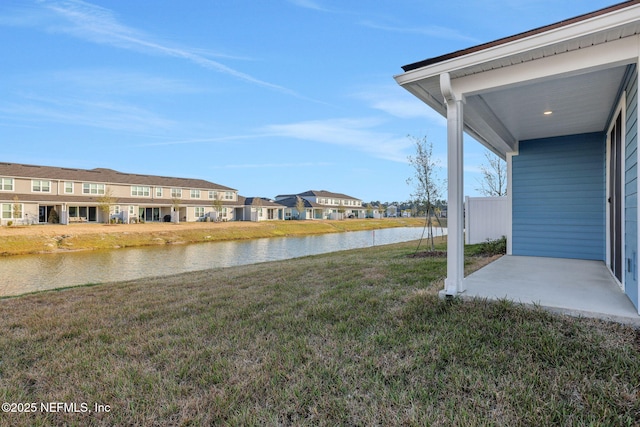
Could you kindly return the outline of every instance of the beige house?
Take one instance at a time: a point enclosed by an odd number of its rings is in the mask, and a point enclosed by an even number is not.
[[[6,225],[10,222],[17,224],[33,224],[55,222],[65,224],[81,222],[144,222],[221,220],[226,221],[235,220],[237,214],[242,214],[243,207],[238,198],[237,190],[204,180],[124,173],[109,169],[97,168],[92,170],[7,163],[0,163],[0,225]],[[103,209],[105,205],[109,207],[109,214]]]

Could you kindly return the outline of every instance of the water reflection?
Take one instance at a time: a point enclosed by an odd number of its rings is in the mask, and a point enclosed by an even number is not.
[[[187,245],[119,249],[115,250],[19,256],[0,259],[0,296],[16,295],[29,292],[84,284],[126,280],[222,267],[251,264],[261,262],[285,259],[330,252],[420,239],[423,228],[394,228],[371,231],[350,232],[301,237],[269,238],[246,241],[217,242]],[[437,235],[447,231],[438,229]]]

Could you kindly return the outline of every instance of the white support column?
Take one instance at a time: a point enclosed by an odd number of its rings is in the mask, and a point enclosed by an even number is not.
[[[507,173],[507,199],[508,207],[507,242],[507,250],[506,255],[513,255],[513,157],[518,155],[518,144],[516,144],[516,151],[507,153],[506,152]]]
[[[464,208],[463,165],[463,100],[455,96],[451,87],[450,77],[448,72],[440,75],[441,90],[447,105],[447,135],[448,157],[448,242],[447,265],[447,277],[445,281],[445,294],[452,297],[465,290],[463,281],[464,277]]]

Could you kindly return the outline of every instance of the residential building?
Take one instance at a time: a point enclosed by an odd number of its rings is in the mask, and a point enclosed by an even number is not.
[[[640,0],[624,2],[593,12],[491,42],[406,65],[396,79],[400,85],[447,119],[448,177],[448,263],[444,294],[455,295],[467,290],[467,280],[464,276],[463,235],[463,136],[465,132],[508,163],[508,256],[498,262],[514,267],[526,257],[541,266],[548,259],[571,259],[588,260],[608,271],[607,276],[625,293],[635,308],[639,309],[638,252],[639,233],[638,180],[638,65],[640,61]],[[553,286],[571,286],[576,297],[586,288],[584,283],[566,284],[559,280]],[[512,270],[507,277],[520,277],[519,272]]]
[[[331,192],[324,190],[310,190],[305,192],[296,194],[285,194],[276,196],[275,201],[286,206],[285,213],[285,218],[314,219],[365,218],[366,208],[363,207],[362,200],[344,194]],[[298,212],[297,205],[298,197],[305,200],[304,212]]]
[[[285,206],[270,199],[258,197],[253,197],[245,198],[240,195],[240,199],[243,203],[244,208],[242,218],[238,218],[238,220],[254,221],[261,221],[284,220],[284,214]]]
[[[81,169],[9,163],[0,163],[0,186],[1,224],[5,226],[8,222],[33,224],[50,222],[57,217],[60,223],[121,221],[126,222],[199,221],[207,218],[232,221],[243,212],[243,206],[235,189],[203,180],[125,173],[103,168],[87,170]],[[100,208],[106,204],[110,205],[108,215]]]

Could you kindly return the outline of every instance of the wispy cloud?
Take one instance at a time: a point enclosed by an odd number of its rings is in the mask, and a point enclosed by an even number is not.
[[[478,39],[465,35],[454,29],[438,26],[412,27],[400,27],[381,24],[371,21],[362,21],[361,25],[371,28],[391,32],[413,34],[425,36],[432,38],[437,38],[449,40],[457,40],[474,43],[480,43]]]
[[[191,138],[187,139],[163,141],[151,143],[140,144],[135,146],[142,147],[160,146],[183,145],[200,144],[217,143],[221,143],[242,140],[253,139],[271,136],[272,135],[256,134],[248,134],[246,135],[235,135],[218,137],[200,138]]]
[[[160,41],[142,31],[125,25],[119,22],[117,18],[111,10],[80,0],[42,0],[37,3],[47,10],[53,13],[54,21],[48,23],[46,27],[48,31],[68,34],[84,40],[99,44],[108,45],[122,49],[137,51],[155,55],[160,55],[177,58],[189,61],[201,67],[225,74],[240,80],[286,94],[302,98],[298,93],[285,87],[259,79],[206,57],[202,50],[175,46]],[[16,18],[10,20],[5,18],[5,25],[34,24],[42,25],[43,19]]]
[[[327,162],[298,162],[294,163],[293,162],[289,163],[279,163],[247,164],[230,164],[228,165],[214,166],[210,168],[215,169],[249,169],[272,168],[298,168],[305,167],[303,168],[314,167],[324,167],[333,165],[333,163]]]
[[[356,92],[352,96],[368,103],[369,107],[381,111],[398,118],[404,119],[421,118],[425,118],[440,126],[446,126],[446,120],[440,115],[403,89],[396,85],[376,85],[374,86],[367,86]]]
[[[64,99],[58,98],[54,99],[42,97],[30,96],[27,101],[19,104],[7,104],[0,106],[0,113],[18,123],[26,123],[51,122],[84,126],[106,129],[139,132],[157,131],[159,129],[170,129],[176,124],[172,121],[159,116],[147,110],[126,103],[106,101],[88,101],[70,98]]]
[[[201,93],[203,89],[186,81],[161,77],[141,72],[125,72],[114,69],[74,69],[70,70],[49,72],[45,75],[39,74],[24,76],[28,79],[31,79],[32,85],[36,85],[40,82],[60,88],[63,85],[69,85],[73,91],[84,90],[92,93],[123,94],[128,95],[142,93],[160,94],[175,93]]]
[[[307,121],[284,124],[275,124],[256,129],[254,133],[207,138],[195,138],[179,140],[161,141],[138,145],[142,146],[162,146],[200,144],[221,143],[243,140],[262,139],[260,140],[288,138],[322,144],[328,144],[340,146],[367,154],[375,157],[398,162],[406,162],[408,152],[412,143],[404,136],[400,138],[394,134],[381,131],[377,128],[385,123],[378,119],[330,119],[328,120]],[[282,166],[282,164],[247,164],[227,165],[223,168],[278,167]]]
[[[291,3],[297,6],[308,9],[325,12],[329,10],[319,5],[319,3],[313,0],[287,0]]]
[[[331,119],[327,120],[309,121],[286,124],[279,124],[267,126],[264,130],[277,136],[297,139],[326,144],[337,145],[363,152],[382,159],[400,162],[406,162],[406,150],[412,143],[405,138],[399,138],[395,135],[385,132],[380,132],[375,129],[383,123],[377,119]]]

